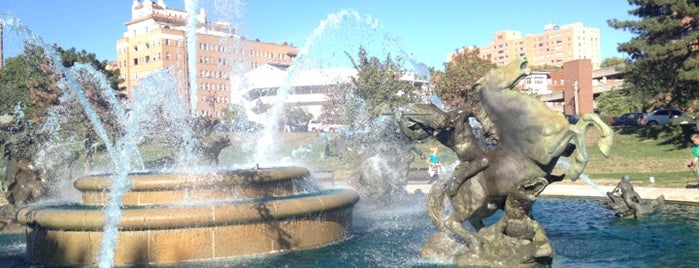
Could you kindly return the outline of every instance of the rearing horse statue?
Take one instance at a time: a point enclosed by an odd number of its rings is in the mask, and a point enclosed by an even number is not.
[[[586,130],[591,126],[596,126],[602,133],[597,145],[603,154],[608,157],[613,139],[613,131],[594,114],[584,114],[576,125],[571,125],[561,113],[552,110],[534,96],[528,95],[513,89],[517,82],[530,73],[525,58],[520,58],[506,66],[492,70],[478,81],[473,88],[478,100],[472,107],[466,108],[480,121],[485,121],[498,132],[498,143],[495,149],[485,151],[472,145],[477,143],[472,135],[465,135],[469,140],[460,143],[470,144],[476,155],[485,154],[487,165],[470,178],[452,178],[463,181],[454,194],[448,196],[454,211],[448,215],[444,215],[444,199],[448,181],[441,181],[430,190],[428,204],[428,213],[432,221],[442,232],[457,236],[466,241],[472,252],[479,252],[482,242],[480,238],[463,226],[464,221],[469,221],[477,231],[484,227],[483,220],[499,210],[505,209],[505,201],[522,196],[534,199],[549,183],[567,178],[575,181],[583,171],[588,161],[584,140]],[[424,132],[439,132],[450,129],[432,129],[429,124],[423,124],[424,118],[411,119],[411,115],[406,113],[400,119],[402,130],[412,138],[424,138],[428,135],[414,135]],[[552,175],[553,170],[560,157],[567,157],[571,163],[565,175]],[[531,207],[524,207],[522,213],[529,216]],[[470,127],[464,131],[472,131]]]

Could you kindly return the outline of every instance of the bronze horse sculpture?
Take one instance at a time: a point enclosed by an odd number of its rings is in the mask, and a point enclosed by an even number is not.
[[[471,253],[479,254],[483,240],[463,226],[463,222],[469,221],[477,231],[484,227],[483,220],[498,211],[507,209],[506,203],[515,204],[529,204],[515,206],[519,211],[510,213],[529,215],[532,204],[537,196],[549,183],[567,178],[577,180],[588,162],[584,139],[588,127],[595,126],[601,130],[598,146],[603,155],[608,156],[612,145],[613,131],[594,114],[584,114],[576,125],[571,125],[562,114],[552,110],[537,98],[513,89],[517,82],[530,73],[524,57],[505,66],[491,71],[479,80],[473,88],[475,97],[468,107],[460,108],[484,124],[485,129],[497,134],[497,145],[493,150],[478,146],[478,142],[472,134],[461,135],[462,140],[457,145],[445,143],[443,139],[436,139],[448,147],[469,148],[461,155],[472,156],[484,155],[487,159],[463,168],[473,168],[469,171],[455,172],[450,181],[441,181],[433,187],[429,194],[428,213],[432,221],[442,231],[465,241]],[[446,124],[434,124],[446,116],[431,111],[439,120],[430,120],[430,110],[418,105],[419,113],[398,114],[398,121],[402,131],[414,140],[427,138],[429,134],[437,138],[441,132],[454,134],[454,128]],[[567,157],[571,163],[565,175],[552,175],[554,168],[561,157]],[[444,212],[444,199],[449,190],[446,185],[455,181],[457,185],[456,191],[447,196],[454,210],[447,216]],[[467,123],[460,131],[472,131]],[[462,162],[469,159],[458,157]]]

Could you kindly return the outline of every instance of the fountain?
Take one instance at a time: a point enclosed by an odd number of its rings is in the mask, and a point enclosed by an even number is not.
[[[27,225],[26,235],[0,235],[0,266],[16,267],[42,263],[64,265],[93,265],[98,263],[102,266],[152,264],[167,266],[189,261],[188,266],[215,267],[243,266],[254,267],[318,267],[341,266],[364,267],[442,267],[453,264],[453,259],[419,258],[422,251],[433,257],[440,253],[424,243],[441,231],[431,225],[424,208],[425,196],[418,193],[382,209],[354,212],[352,208],[358,198],[354,191],[346,189],[321,189],[306,182],[311,173],[300,166],[234,169],[195,168],[154,171],[143,171],[131,167],[126,174],[104,174],[79,177],[73,185],[80,193],[81,203],[51,202],[36,203],[18,212],[18,220]],[[587,200],[543,199],[507,211],[532,213],[520,218],[496,213],[482,221],[487,225],[505,229],[509,232],[496,238],[524,244],[523,240],[512,239],[512,235],[529,235],[516,227],[530,227],[530,218],[535,218],[543,226],[547,226],[547,241],[537,240],[535,246],[551,244],[556,250],[556,256],[544,256],[552,266],[697,266],[695,251],[687,250],[699,247],[697,240],[685,234],[699,232],[696,208],[672,205],[666,210],[636,222],[611,217],[595,202]],[[118,216],[114,216],[114,237],[106,239],[107,218],[104,211],[115,199],[114,180],[121,180],[123,189],[116,195]],[[126,142],[114,152],[132,152],[133,156],[119,163],[140,167],[136,152]],[[525,195],[507,199],[511,208],[518,201],[529,201]],[[468,245],[454,242],[454,248],[470,254]],[[183,152],[175,162],[187,163],[191,159]],[[540,187],[519,192],[536,195]],[[473,190],[462,186],[460,191]],[[154,84],[165,85],[161,79]],[[178,129],[187,135],[187,129]],[[186,152],[192,148],[181,148]]]
[[[348,188],[322,189],[306,180],[312,176],[307,168],[293,166],[234,169],[205,168],[197,164],[193,146],[202,142],[197,140],[186,116],[181,116],[185,106],[173,93],[175,81],[166,71],[158,72],[142,80],[128,109],[121,109],[118,102],[111,102],[124,132],[115,141],[85,95],[78,77],[99,77],[98,73],[81,64],[70,68],[63,67],[57,53],[37,36],[11,18],[1,18],[2,25],[26,37],[29,43],[41,47],[48,57],[54,69],[64,80],[58,81],[63,91],[62,101],[77,100],[104,145],[111,164],[104,174],[83,176],[75,179],[74,186],[81,194],[81,203],[51,202],[39,202],[20,209],[17,214],[17,221],[26,227],[27,256],[35,263],[58,265],[96,265],[110,267],[115,265],[164,264],[238,257],[321,247],[346,239],[351,232],[352,210],[359,197],[355,191]],[[171,170],[143,171],[144,164],[137,145],[140,141],[152,139],[153,135],[172,138],[174,166]],[[53,117],[46,120],[54,125],[51,129],[59,129],[62,119]],[[108,86],[105,95],[113,95]],[[62,113],[58,112],[51,115],[59,117]]]
[[[293,250],[315,248],[343,240],[351,233],[352,206],[358,201],[358,195],[350,189],[322,190],[306,193],[296,193],[295,185],[310,175],[308,169],[297,167],[281,167],[261,169],[225,170],[207,173],[138,173],[129,175],[131,188],[124,193],[122,213],[115,245],[114,264],[160,264],[219,259]],[[66,205],[37,204],[18,211],[18,221],[27,227],[27,254],[34,262],[64,265],[94,265],[98,259],[105,223],[104,208],[109,200],[109,190],[112,178],[108,176],[86,176],[75,180],[75,187],[82,192],[82,204]]]

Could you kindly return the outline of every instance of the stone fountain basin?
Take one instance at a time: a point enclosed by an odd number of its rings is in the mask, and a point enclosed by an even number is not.
[[[266,254],[291,250],[316,248],[346,239],[351,232],[353,206],[360,198],[353,189],[339,188],[306,193],[213,201],[201,201],[148,205],[124,205],[119,222],[113,261],[114,265],[151,264],[169,264],[191,261],[212,260]],[[77,266],[97,264],[105,222],[104,205],[84,204],[56,205],[36,204],[20,209],[17,215],[18,222],[26,226],[27,253],[32,260],[39,263]],[[188,184],[186,178],[175,184],[172,179],[165,182],[181,189],[201,189]],[[138,189],[144,192],[158,192],[158,187],[139,185],[137,178],[131,190]],[[259,182],[265,185],[269,182]]]
[[[294,184],[310,175],[309,169],[291,166],[261,169],[241,170],[220,170],[213,172],[185,173],[146,173],[130,174],[128,178],[130,187],[123,195],[122,204],[129,205],[177,204],[186,202],[209,201],[288,195],[295,193]],[[79,177],[74,183],[74,187],[82,193],[82,200],[84,204],[105,205],[109,203],[110,194],[109,190],[114,179],[108,175]]]

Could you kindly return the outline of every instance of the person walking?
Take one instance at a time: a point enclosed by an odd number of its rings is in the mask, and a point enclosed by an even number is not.
[[[699,134],[695,133],[690,136],[690,140],[691,140],[693,144],[692,149],[692,159],[688,166],[695,174],[695,175],[699,180],[699,169],[697,168],[697,164],[699,164]]]
[[[439,169],[441,164],[440,163],[438,153],[439,152],[438,147],[432,147],[431,153],[427,159],[427,163],[429,164],[428,175],[429,175],[429,179],[428,183],[431,184],[439,179]]]

